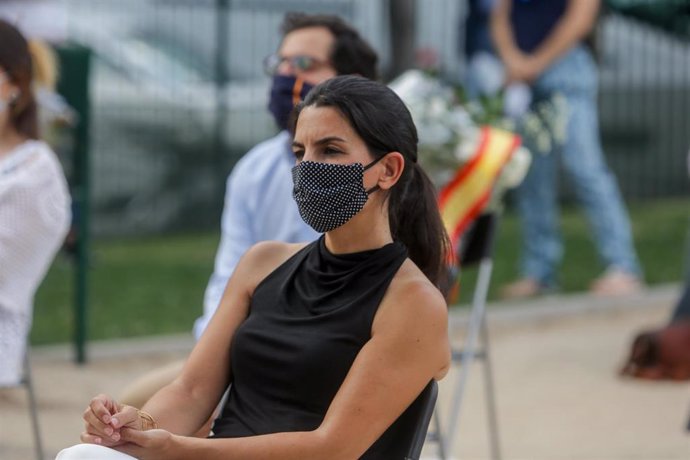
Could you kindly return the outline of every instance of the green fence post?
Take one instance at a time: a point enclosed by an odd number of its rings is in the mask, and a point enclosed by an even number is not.
[[[213,143],[213,155],[215,168],[215,188],[214,197],[216,201],[216,209],[222,209],[227,175],[226,164],[226,146],[224,140],[224,131],[227,125],[228,118],[227,95],[227,89],[229,62],[228,50],[229,30],[229,14],[231,6],[230,0],[216,0],[216,30],[215,39],[216,43],[215,56],[215,86],[216,92],[215,121]]]
[[[58,91],[79,116],[73,134],[74,146],[71,184],[77,228],[75,285],[74,313],[75,323],[74,333],[75,361],[81,364],[87,362],[86,351],[87,331],[88,281],[90,238],[89,224],[90,214],[89,133],[90,117],[89,92],[89,79],[91,54],[88,48],[75,44],[67,44],[56,47],[60,63],[60,80],[58,86]]]

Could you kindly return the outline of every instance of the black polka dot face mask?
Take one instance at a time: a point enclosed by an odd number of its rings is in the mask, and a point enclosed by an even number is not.
[[[378,189],[378,185],[366,191],[363,184],[363,172],[384,157],[380,157],[366,166],[356,163],[348,165],[332,164],[308,161],[303,161],[292,168],[293,188],[293,197],[297,203],[300,214],[304,221],[318,232],[327,232],[341,226],[362,210],[370,194]]]

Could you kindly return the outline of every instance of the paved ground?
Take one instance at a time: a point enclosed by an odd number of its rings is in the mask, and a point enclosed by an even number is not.
[[[546,298],[515,305],[490,305],[489,325],[491,330],[503,455],[505,460],[690,460],[690,434],[682,430],[690,415],[690,383],[651,383],[620,379],[616,374],[634,332],[641,328],[664,322],[678,293],[678,286],[666,286],[627,299],[601,300],[584,295]],[[191,337],[185,336],[94,344],[90,350],[91,364],[81,367],[72,364],[69,347],[47,347],[33,349],[33,367],[40,407],[44,441],[50,459],[62,447],[75,442],[81,429],[80,414],[90,396],[103,391],[115,394],[132,378],[153,367],[184,355],[191,345]],[[472,460],[489,459],[481,376],[474,365],[453,450],[454,458]],[[0,460],[23,460],[33,458],[32,441],[24,391],[0,390]],[[440,407],[447,406],[456,375],[452,373],[441,384]],[[466,322],[465,314],[452,314],[451,333],[459,341]],[[426,458],[433,458],[434,446],[425,448]]]

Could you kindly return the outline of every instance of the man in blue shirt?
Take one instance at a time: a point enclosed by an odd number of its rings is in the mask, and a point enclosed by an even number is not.
[[[291,149],[291,134],[287,131],[289,117],[293,107],[316,85],[337,75],[356,74],[372,79],[377,79],[377,54],[355,29],[336,16],[287,13],[281,28],[283,38],[277,52],[264,60],[265,71],[273,77],[268,107],[281,131],[276,136],[258,144],[242,157],[227,179],[225,200],[221,224],[221,240],[216,254],[214,270],[204,294],[204,314],[194,322],[194,336],[198,340],[217,308],[227,283],[242,255],[253,245],[261,241],[272,240],[297,243],[315,240],[319,235],[304,222],[292,197],[292,181],[291,170],[296,161]],[[125,389],[120,399],[125,404],[140,407],[160,388],[174,379],[184,362],[176,362],[148,374]]]
[[[377,76],[377,55],[356,31],[336,16],[297,14],[293,13],[286,16],[282,26],[283,40],[276,54],[267,57],[264,63],[266,72],[273,76],[269,109],[281,131],[278,135],[255,146],[237,164],[228,178],[221,227],[222,231],[220,244],[216,256],[214,270],[204,295],[204,315],[195,322],[194,335],[198,339],[216,310],[228,280],[242,255],[253,245],[261,241],[274,240],[289,242],[305,242],[315,240],[319,235],[302,220],[292,197],[291,169],[296,161],[290,147],[291,137],[287,130],[288,118],[293,106],[304,97],[310,88],[327,79],[342,74],[358,74],[375,80]]]

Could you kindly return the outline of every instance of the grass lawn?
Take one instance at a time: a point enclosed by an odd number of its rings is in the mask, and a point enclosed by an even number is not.
[[[646,281],[649,285],[681,281],[683,274],[683,267],[686,254],[687,236],[690,229],[690,204],[685,200],[674,200],[632,204],[628,208],[632,223],[635,244]],[[572,206],[563,210],[561,221],[561,228],[565,249],[564,258],[558,274],[561,292],[574,292],[587,290],[591,281],[605,270],[599,259],[584,215]],[[519,223],[515,213],[508,213],[499,224],[499,234],[489,295],[489,299],[496,299],[501,285],[514,280],[517,276],[521,236]],[[468,270],[463,275],[460,299],[461,304],[470,302],[476,278],[476,270]]]
[[[204,290],[212,269],[218,238],[215,234],[199,234],[120,240],[95,241],[92,248],[90,279],[90,303],[88,311],[89,338],[96,339],[185,332],[190,331],[194,319],[200,315]],[[73,333],[73,300],[74,270],[70,260],[60,254],[39,290],[36,297],[34,322],[31,337],[34,344],[69,341]]]
[[[210,233],[117,240],[101,240],[94,242],[92,249],[92,267],[90,272],[89,339],[96,339],[187,332],[191,330],[193,320],[201,313],[203,293],[212,269],[218,238],[217,233]],[[690,208],[685,200],[674,200],[630,205],[630,210],[636,244],[649,285],[681,280]],[[70,341],[73,333],[73,286],[74,272],[71,262],[63,255],[59,255],[36,296],[32,343],[38,344]],[[566,250],[560,273],[561,289],[567,292],[584,290],[603,268],[598,261],[584,217],[573,209],[565,209],[561,220]],[[500,223],[490,298],[496,298],[497,287],[515,278],[519,248],[519,226],[515,215],[508,213]],[[464,274],[460,302],[465,304],[471,296],[475,273],[468,269]]]

